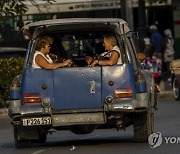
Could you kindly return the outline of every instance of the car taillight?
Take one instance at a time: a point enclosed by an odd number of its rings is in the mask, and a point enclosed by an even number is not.
[[[144,76],[140,70],[139,69],[136,73],[135,79],[136,81],[135,80],[136,84],[136,90],[139,94],[140,93],[146,92],[146,82]]]
[[[114,94],[116,98],[128,98],[132,97],[132,89],[130,88],[125,88],[123,89],[115,89],[115,90]]]
[[[41,95],[38,93],[25,93],[24,96],[24,103],[41,103]]]

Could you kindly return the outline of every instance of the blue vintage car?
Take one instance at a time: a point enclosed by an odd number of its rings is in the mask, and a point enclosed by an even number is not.
[[[130,30],[127,23],[121,19],[101,19],[97,18],[89,19],[80,19],[62,19],[42,21],[31,23],[25,26],[24,29],[30,38],[27,56],[26,57],[23,73],[13,80],[11,88],[11,100],[9,104],[9,116],[11,117],[14,130],[14,137],[16,148],[27,146],[35,141],[45,142],[49,129],[63,130],[67,129],[77,134],[87,134],[98,128],[109,128],[124,129],[133,124],[134,132],[134,142],[146,142],[149,136],[154,130],[154,109],[156,105],[156,99],[154,91],[154,80],[149,72],[143,69],[137,55],[137,35]],[[68,67],[51,70],[41,69],[36,69],[32,68],[32,61],[36,45],[36,38],[44,35],[48,35],[54,38],[54,43],[52,44],[53,54],[59,55],[59,52],[63,52],[66,57],[70,59],[75,63],[75,67]],[[103,66],[87,67],[85,59],[86,55],[90,55],[96,57],[104,50],[102,37],[106,33],[114,33],[121,51],[121,56],[122,64],[110,66]]]

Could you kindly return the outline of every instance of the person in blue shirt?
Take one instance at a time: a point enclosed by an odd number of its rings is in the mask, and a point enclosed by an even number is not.
[[[157,57],[156,52],[155,53],[153,48],[150,50],[149,51],[145,60],[144,61],[144,68],[147,70],[149,70],[154,78],[155,82],[155,90],[156,92],[160,92],[159,83],[160,85],[161,77],[161,60]]]
[[[151,34],[150,39],[150,43],[154,46],[157,57],[162,60],[162,56],[163,42],[163,38],[160,33],[159,33],[156,25],[152,25],[149,27]]]

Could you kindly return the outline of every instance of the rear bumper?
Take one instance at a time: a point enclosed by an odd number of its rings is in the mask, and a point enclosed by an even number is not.
[[[149,107],[149,103],[148,105],[149,100],[148,93],[139,93],[137,94],[136,95],[136,99],[115,99],[110,103],[106,103],[105,106],[106,111],[112,111],[129,112],[142,112],[146,111]]]
[[[9,101],[9,104],[8,115],[13,118],[16,117],[23,117],[32,116],[36,116],[51,115],[51,108],[45,108],[40,104],[36,104],[29,106],[22,106],[20,102],[20,100],[13,100]]]
[[[51,108],[46,109],[41,105],[24,106],[20,106],[20,101],[11,101],[10,104],[11,104],[8,111],[9,116],[18,120],[20,122],[14,122],[14,125],[19,124],[17,125],[22,124],[22,119],[25,118],[36,118],[45,116],[47,117],[51,117],[52,124],[51,125],[52,127],[65,126],[73,125],[92,124],[104,124],[106,121],[105,115],[103,111],[104,110],[96,110],[89,112],[84,110],[84,112],[78,112],[74,110],[68,111],[67,112],[63,111],[52,111]]]
[[[75,110],[63,111],[52,110],[51,107],[46,108],[39,104],[28,106],[21,106],[20,102],[21,101],[17,100],[10,101],[10,105],[9,108],[8,113],[11,118],[18,118],[20,119],[26,117],[36,117],[49,116],[51,117],[52,125],[53,127],[60,126],[74,125],[89,124],[102,124],[106,123],[107,119],[107,114],[105,113],[111,113],[116,112],[122,113],[143,112],[147,110],[148,108],[148,94],[146,93],[141,93],[136,95],[136,100],[130,100],[126,99],[122,100],[117,99],[113,100],[113,102],[109,104],[105,103],[104,108],[100,109]]]

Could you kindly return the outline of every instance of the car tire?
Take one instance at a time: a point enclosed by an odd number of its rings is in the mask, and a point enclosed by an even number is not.
[[[176,76],[173,80],[172,86],[173,90],[173,95],[175,99],[175,100],[180,101],[180,89],[177,84],[177,81]]]
[[[149,109],[147,112],[139,113],[134,113],[133,125],[134,131],[134,141],[137,142],[147,142],[148,140],[149,135],[153,133],[154,131],[154,112],[150,110],[154,110],[153,109]]]
[[[14,131],[14,137],[15,147],[18,148],[23,148],[30,147],[32,144],[31,140],[26,139],[22,139],[19,137],[18,128],[19,126],[14,125],[13,127]]]

